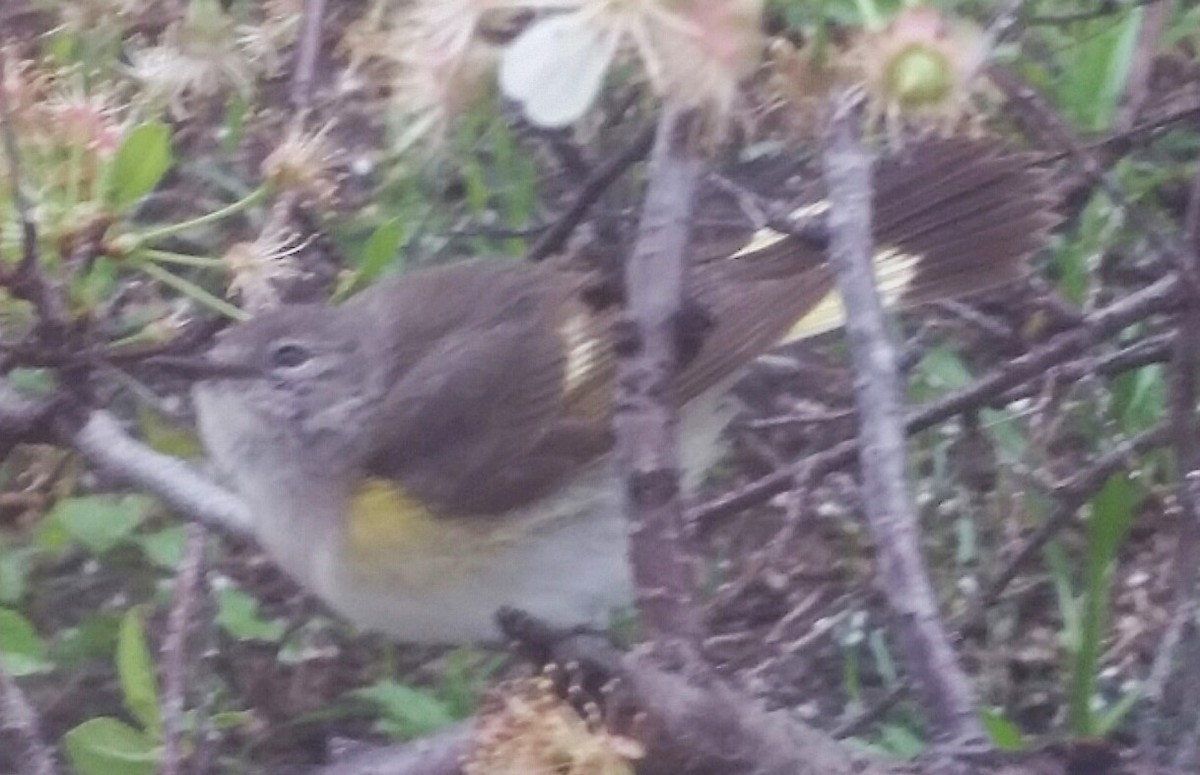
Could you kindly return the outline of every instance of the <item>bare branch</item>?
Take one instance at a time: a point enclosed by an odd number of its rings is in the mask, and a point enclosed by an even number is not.
[[[0,264],[0,284],[8,287],[16,297],[29,301],[38,313],[37,330],[59,336],[66,327],[67,313],[61,296],[41,273],[38,264],[37,232],[31,206],[22,186],[20,160],[7,91],[0,88],[0,139],[6,159],[13,200],[22,231],[22,257],[13,271],[6,271]],[[0,53],[0,84],[5,80],[5,56]]]
[[[4,382],[0,380],[0,461],[3,461],[17,444],[43,441],[48,438],[50,421],[56,402],[54,398],[28,398],[12,389]]]
[[[75,431],[63,431],[70,443],[95,466],[161,498],[184,517],[227,533],[248,534],[250,530],[250,518],[245,505],[240,499],[203,476],[182,460],[153,451],[128,435],[113,416],[104,411],[94,411],[83,426]]]
[[[584,184],[563,214],[542,235],[530,248],[526,256],[529,261],[540,261],[560,251],[592,207],[614,183],[623,174],[634,164],[645,157],[654,141],[655,130],[648,128],[634,138],[621,152],[601,165]]]
[[[7,163],[14,204],[22,230],[22,257],[17,269],[17,275],[26,275],[33,271],[37,256],[37,237],[30,204],[21,185],[20,163],[15,132],[12,123],[13,119],[6,91],[0,90],[0,134]],[[0,55],[0,83],[5,80],[5,57]]]
[[[1026,564],[1073,518],[1080,508],[1098,492],[1113,474],[1132,465],[1136,457],[1167,442],[1168,426],[1159,425],[1118,444],[1088,466],[1054,488],[1053,493],[1058,500],[1054,510],[997,574],[986,586],[961,629],[970,630],[976,626],[984,610],[999,597]]]
[[[1141,320],[1170,311],[1177,302],[1180,291],[1178,276],[1168,274],[1153,283],[1087,316],[1083,324],[1055,336],[1025,353],[991,370],[964,388],[950,393],[910,413],[905,424],[907,433],[911,434],[933,426],[963,412],[1003,403],[1003,398],[1009,390],[1052,368],[1073,355]],[[771,473],[741,488],[695,508],[690,517],[701,529],[722,517],[760,503],[790,488],[799,475],[816,478],[853,462],[858,447],[854,439],[840,443],[789,468]]]
[[[1200,299],[1193,294],[1186,301],[1186,306],[1179,316],[1174,346],[1174,364],[1170,410],[1172,435],[1178,473],[1176,495],[1182,514],[1182,523],[1174,557],[1174,610],[1168,630],[1155,657],[1148,681],[1145,702],[1148,707],[1138,742],[1147,756],[1155,755],[1154,715],[1160,711],[1166,682],[1177,670],[1176,661],[1181,649],[1185,653],[1196,648],[1196,643],[1186,643],[1188,634],[1193,642],[1198,636],[1193,619],[1200,603],[1197,599],[1197,559],[1200,554],[1200,436],[1200,426],[1196,415],[1200,389],[1197,384],[1197,374],[1200,369],[1200,344],[1195,335],[1200,328]],[[1188,256],[1194,276],[1200,276],[1200,168],[1194,176],[1185,217],[1184,228],[1190,250]],[[1197,697],[1183,699],[1181,708],[1196,708]]]
[[[322,0],[306,0],[304,11],[300,38],[297,46],[295,58],[295,67],[290,98],[293,107],[300,116],[307,112],[311,104],[316,63],[320,50],[326,1]]]
[[[465,722],[405,745],[375,748],[340,758],[337,762],[314,771],[309,775],[460,775],[465,757],[469,751],[472,738],[473,724]]]
[[[22,750],[23,755],[19,755],[19,759],[25,763],[23,771],[29,775],[57,775],[58,771],[51,750],[40,738],[38,719],[33,709],[11,675],[0,664],[0,731],[6,731],[10,733]]]
[[[683,504],[680,492],[676,442],[677,404],[673,383],[680,359],[677,351],[684,304],[686,257],[694,199],[702,168],[695,151],[694,125],[687,115],[667,102],[660,117],[650,167],[650,180],[635,247],[626,264],[625,280],[629,311],[618,346],[620,357],[614,428],[617,439],[617,456],[626,485],[630,521],[630,555],[639,607],[648,636],[691,639],[699,633],[699,617],[690,602],[692,579],[683,546]]]
[[[187,671],[187,637],[190,627],[203,571],[207,533],[200,525],[188,525],[183,559],[176,577],[166,634],[162,649],[164,684],[162,707],[163,758],[159,771],[162,775],[178,775],[182,770],[184,718]]]
[[[872,233],[871,157],[860,141],[861,100],[847,92],[835,99],[833,116],[825,137],[824,172],[830,204],[830,259],[847,314],[846,330],[856,377],[854,383],[858,411],[859,451],[866,516],[873,533],[882,588],[895,618],[895,629],[908,669],[939,736],[954,741],[984,742],[987,737],[977,717],[975,693],[951,646],[921,552],[916,518],[907,483],[902,385],[895,349],[889,337],[881,301],[874,284]]]

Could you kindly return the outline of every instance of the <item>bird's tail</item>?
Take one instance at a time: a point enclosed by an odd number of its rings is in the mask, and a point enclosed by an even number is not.
[[[876,166],[873,188],[873,229],[878,287],[886,304],[900,308],[967,295],[1015,281],[1028,271],[1028,258],[1043,246],[1056,222],[1055,201],[1046,171],[1035,167],[1029,155],[1005,150],[994,141],[958,138],[923,141]],[[773,345],[805,338],[839,327],[845,319],[822,246],[762,228],[723,258],[698,264],[694,276],[697,296],[716,322],[699,353],[680,376],[682,395],[695,396]],[[820,216],[828,207],[820,192],[800,201],[796,213]]]

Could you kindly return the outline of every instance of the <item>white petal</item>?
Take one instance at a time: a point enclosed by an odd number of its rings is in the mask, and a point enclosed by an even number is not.
[[[529,120],[541,126],[563,127],[580,118],[593,103],[603,83],[605,73],[617,49],[618,36],[598,27],[594,21],[578,13],[567,13],[542,20],[530,26],[505,49],[500,70],[500,86],[505,94],[522,105]]]

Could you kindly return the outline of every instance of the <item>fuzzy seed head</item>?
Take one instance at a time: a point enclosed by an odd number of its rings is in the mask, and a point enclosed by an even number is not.
[[[864,80],[872,99],[874,112],[893,121],[943,119],[951,121],[960,116],[969,100],[971,85],[986,55],[986,42],[980,29],[960,20],[948,18],[935,9],[923,5],[902,10],[882,31],[865,34],[852,55],[861,62]]]
[[[600,710],[593,705],[585,707],[584,717],[556,694],[554,680],[546,675],[515,680],[499,688],[496,694],[489,698],[480,717],[473,741],[473,748],[464,766],[465,775],[633,775],[632,762],[645,756],[641,745],[634,740],[610,732],[604,728]]]
[[[253,241],[236,243],[222,256],[231,280],[228,286],[230,294],[240,297],[242,307],[251,311],[262,311],[279,305],[280,299],[275,283],[295,278],[301,274],[293,256],[305,249],[311,240],[302,240],[293,232],[276,229],[267,229]]]
[[[335,203],[337,191],[332,169],[338,160],[338,153],[328,141],[328,135],[333,124],[327,124],[315,132],[306,132],[296,127],[290,128],[282,141],[261,163],[261,172],[264,180],[276,189],[298,193],[309,203],[321,207],[327,207]]]

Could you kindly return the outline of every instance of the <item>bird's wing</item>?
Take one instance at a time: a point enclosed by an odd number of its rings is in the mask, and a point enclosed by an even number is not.
[[[607,417],[572,416],[565,405],[574,370],[587,369],[570,350],[571,343],[580,344],[571,316],[573,308],[586,309],[573,295],[577,281],[564,273],[527,264],[467,262],[411,275],[365,301],[380,307],[364,319],[383,320],[378,338],[381,358],[396,364],[378,420],[382,442],[370,463],[370,472],[395,480],[412,496],[436,510],[458,515],[500,513],[536,499],[610,447]]]
[[[375,304],[377,310],[361,319],[382,321],[378,339],[382,359],[396,365],[379,420],[383,443],[371,464],[372,470],[399,481],[418,498],[455,513],[495,514],[534,500],[612,448],[609,427],[615,388],[614,307],[600,308],[586,301],[580,277],[549,267],[476,261],[415,273],[386,288],[370,289],[361,304]],[[903,159],[882,163],[876,172],[874,232],[881,292],[892,306],[902,306],[979,291],[1019,277],[1029,255],[1043,244],[1055,218],[1044,175],[1019,154],[996,152],[994,142],[955,140],[915,145]],[[682,403],[697,397],[774,345],[840,326],[842,310],[832,297],[833,281],[819,246],[763,231],[725,258],[694,263],[689,280],[689,302],[704,311],[713,324],[679,375],[676,392]],[[822,209],[819,197],[799,205],[816,214]]]

